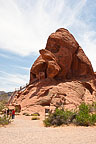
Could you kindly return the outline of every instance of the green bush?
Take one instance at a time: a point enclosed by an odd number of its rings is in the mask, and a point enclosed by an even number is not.
[[[48,117],[48,119],[47,117],[44,121],[44,125],[47,126],[55,125],[53,126],[59,126],[63,124],[67,124],[67,125],[71,123],[73,119],[75,113],[74,113],[70,111],[66,111],[68,110],[64,111],[62,108],[62,110],[58,109],[56,109],[54,113],[50,113]]]
[[[50,127],[52,125],[50,119],[51,118],[46,118],[43,122],[46,127]]]
[[[8,125],[11,121],[11,117],[7,117],[6,112],[5,114],[6,109],[5,102],[0,102],[0,125]]]
[[[96,102],[92,102],[94,103],[91,105],[95,106],[93,107],[96,108]]]
[[[92,107],[94,112],[96,112],[96,102],[93,102]]]
[[[90,110],[89,105],[88,105],[84,103],[82,103],[79,107],[79,111],[82,112],[86,114],[88,114]]]
[[[24,111],[23,115],[28,116],[30,116],[30,114],[25,112]]]
[[[55,126],[59,126],[63,124],[69,125],[67,124],[73,123],[77,125],[83,126],[87,126],[94,125],[96,122],[96,114],[90,113],[90,111],[91,105],[88,105],[84,103],[83,103],[79,106],[79,110],[76,112],[74,112],[66,110],[61,109],[61,110],[59,109],[57,109],[53,112],[55,113],[49,113],[48,118],[44,118],[46,119],[43,121],[45,126],[47,127],[50,126],[54,125]]]
[[[39,120],[40,118],[36,116],[34,116],[34,118],[33,116],[31,120]]]
[[[0,111],[1,113],[4,108],[4,105],[1,101],[0,104]]]
[[[11,118],[4,115],[5,116],[0,117],[0,125],[7,125],[11,122]]]
[[[32,116],[40,116],[36,113],[32,114],[30,115]]]
[[[79,110],[76,116],[76,123],[77,125],[86,126],[94,125],[96,122],[96,114],[90,114],[90,110],[91,106],[84,103],[83,103],[79,106]]]
[[[92,125],[92,118],[90,114],[79,112],[76,116],[76,123],[77,125],[86,126]]]
[[[93,126],[96,122],[96,114],[92,114],[91,118],[92,120],[92,121]]]

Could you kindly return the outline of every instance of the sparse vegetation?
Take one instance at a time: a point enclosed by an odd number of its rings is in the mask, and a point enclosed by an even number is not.
[[[11,122],[11,118],[4,115],[2,116],[0,116],[0,125],[7,125]]]
[[[4,108],[4,103],[2,102],[0,102],[0,111],[1,113]]]
[[[31,120],[39,120],[40,118],[36,116],[34,116],[34,118],[33,116]]]
[[[91,114],[90,112],[90,108],[91,108],[93,107],[84,103],[82,103],[79,107],[79,111],[76,116],[76,123],[77,125],[86,126],[94,125],[96,122],[96,114]]]
[[[30,114],[26,112],[24,112],[23,115],[28,116],[30,116]]]
[[[62,109],[59,109],[57,108],[54,113],[49,113],[48,119],[47,117],[44,121],[45,126],[50,126],[54,125],[55,126],[59,126],[63,124],[67,124],[67,125],[71,123],[73,119],[73,118],[75,115],[75,113],[67,110],[66,111]]]
[[[89,105],[88,105],[84,103],[83,103],[79,106],[79,110],[77,112],[67,111],[69,110],[57,109],[53,112],[55,113],[49,113],[48,119],[47,117],[44,121],[44,125],[47,127],[48,126],[59,126],[63,124],[64,124],[68,125],[72,123],[76,125],[85,126],[90,126],[95,124],[96,122],[96,113],[92,114],[94,113],[90,113],[90,110],[93,106],[93,109],[96,105],[95,104]]]
[[[40,116],[40,114],[38,113],[33,113],[35,114],[31,114],[31,116]]]
[[[2,102],[0,102],[0,125],[8,125],[11,121],[11,120],[10,116],[7,116],[5,112],[6,107],[4,103]]]

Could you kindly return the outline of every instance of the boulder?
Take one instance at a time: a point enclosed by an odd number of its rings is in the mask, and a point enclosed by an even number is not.
[[[30,83],[32,83],[36,77],[38,79],[40,80],[45,78],[43,77],[48,78],[53,78],[59,73],[60,69],[60,67],[57,62],[55,55],[50,52],[50,51],[43,49],[41,51],[40,49],[40,54],[41,54],[34,63],[30,71]]]
[[[39,74],[40,72],[44,72],[45,71],[47,66],[45,61],[42,57],[41,54],[37,59],[32,66],[32,67],[30,71],[30,83],[32,83],[36,77],[37,78],[39,79]]]

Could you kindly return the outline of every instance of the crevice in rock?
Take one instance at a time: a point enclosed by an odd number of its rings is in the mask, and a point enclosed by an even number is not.
[[[87,89],[88,89],[91,94],[92,94],[94,90],[91,86],[90,84],[85,82],[84,84],[83,82],[83,86]]]

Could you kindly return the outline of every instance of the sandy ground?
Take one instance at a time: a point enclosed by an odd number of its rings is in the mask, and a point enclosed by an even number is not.
[[[30,118],[23,116],[16,116],[15,120],[12,123],[6,127],[0,127],[0,144],[96,144],[96,127],[82,127],[68,126],[53,128],[52,127],[50,128],[43,127],[42,121],[34,121],[30,120]]]

